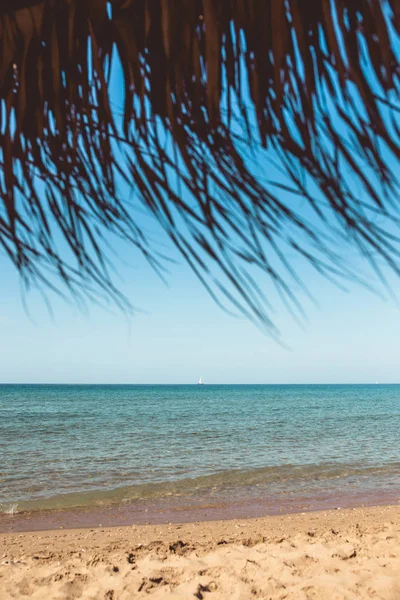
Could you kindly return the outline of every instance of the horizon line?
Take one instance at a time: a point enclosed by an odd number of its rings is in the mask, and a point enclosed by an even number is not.
[[[71,385],[76,386],[157,386],[194,386],[198,387],[199,383],[184,383],[180,382],[168,383],[154,383],[148,382],[144,383],[126,382],[114,383],[106,382],[0,382],[0,386],[5,385],[39,385],[54,386],[58,385],[65,386]],[[202,384],[206,386],[216,386],[223,385],[232,386],[236,385],[240,386],[244,385],[265,386],[273,386],[280,385],[282,386],[301,385],[305,386],[310,385],[399,385],[400,382],[392,382],[306,382],[284,382],[244,383],[225,383],[227,382],[208,383]]]

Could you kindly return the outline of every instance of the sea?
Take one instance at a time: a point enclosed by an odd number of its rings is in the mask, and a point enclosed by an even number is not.
[[[19,516],[44,526],[46,517],[54,526],[56,515],[63,515],[67,524],[107,522],[155,522],[252,516],[370,504],[400,502],[400,385],[0,385],[0,528],[12,528]]]

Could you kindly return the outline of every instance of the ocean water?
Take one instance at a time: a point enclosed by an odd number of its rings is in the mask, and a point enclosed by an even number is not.
[[[300,496],[311,498],[330,493],[338,499],[347,494],[356,494],[359,501],[371,494],[400,494],[400,385],[221,385],[117,386],[1,385],[0,390],[0,513],[105,505],[124,502],[145,502],[152,499],[191,498],[237,499]]]

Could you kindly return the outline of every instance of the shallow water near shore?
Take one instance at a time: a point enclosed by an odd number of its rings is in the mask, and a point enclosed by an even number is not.
[[[0,391],[0,510],[3,514],[115,507],[129,505],[131,513],[163,511],[163,506],[224,506],[258,506],[274,512],[285,506],[313,508],[386,501],[395,503],[400,495],[400,385],[300,385],[110,386],[2,385]]]

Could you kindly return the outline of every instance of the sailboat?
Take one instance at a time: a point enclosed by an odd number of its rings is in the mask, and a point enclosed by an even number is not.
[[[200,377],[198,381],[198,385],[204,385],[204,383],[202,379],[202,377]]]

